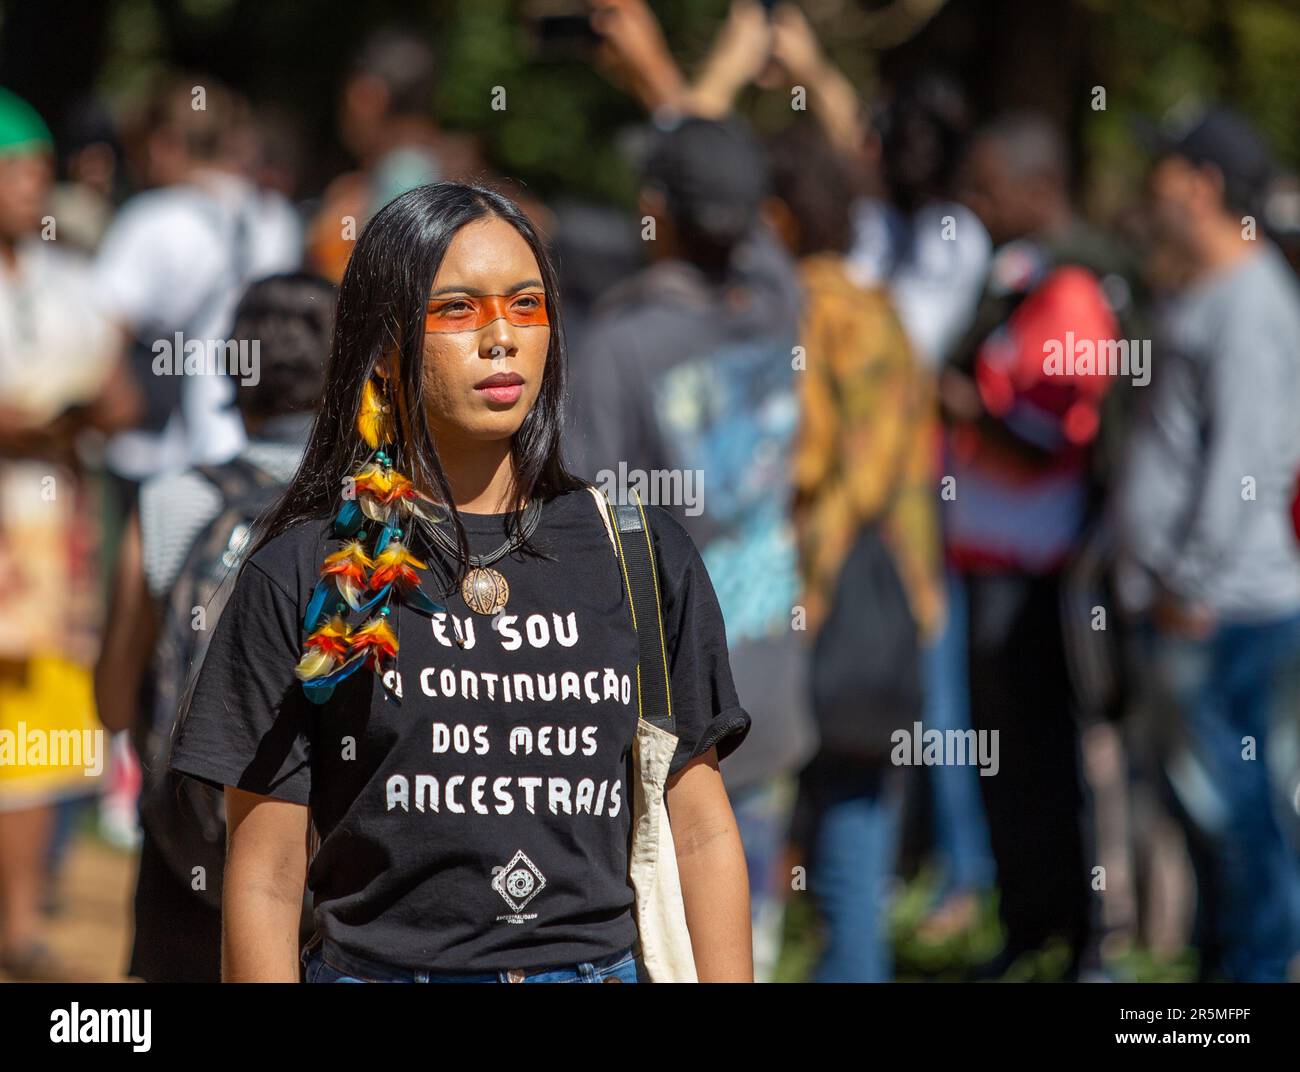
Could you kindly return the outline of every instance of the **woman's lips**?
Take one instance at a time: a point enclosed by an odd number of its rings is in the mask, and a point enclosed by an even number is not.
[[[523,378],[516,373],[496,373],[486,378],[475,385],[475,390],[487,397],[490,401],[502,404],[511,404],[517,401],[521,395],[524,382]]]

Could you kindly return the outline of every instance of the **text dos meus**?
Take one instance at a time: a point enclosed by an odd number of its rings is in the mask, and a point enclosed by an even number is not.
[[[590,756],[596,754],[598,727],[591,724],[582,728],[545,725],[537,727],[515,726],[509,728],[508,749],[511,755],[571,756],[575,755]],[[490,753],[489,727],[485,725],[469,726],[462,724],[449,725],[436,721],[432,725],[432,754],[464,754],[484,755]]]

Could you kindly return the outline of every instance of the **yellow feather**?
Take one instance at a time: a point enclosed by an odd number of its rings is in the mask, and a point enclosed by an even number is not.
[[[297,665],[295,672],[298,679],[306,681],[325,674],[331,671],[335,663],[334,657],[326,652],[313,650],[304,654]]]
[[[391,415],[372,379],[368,379],[364,386],[361,404],[357,419],[358,430],[367,444],[374,449],[393,440],[393,424]]]

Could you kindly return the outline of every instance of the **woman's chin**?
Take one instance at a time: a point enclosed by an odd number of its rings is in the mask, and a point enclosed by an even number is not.
[[[503,407],[498,411],[479,414],[461,432],[467,440],[480,443],[487,443],[512,438],[519,430],[527,413],[523,407]]]

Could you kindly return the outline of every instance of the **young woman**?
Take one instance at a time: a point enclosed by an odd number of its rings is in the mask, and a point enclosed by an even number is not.
[[[512,202],[486,189],[444,182],[407,192],[379,211],[360,237],[342,282],[324,398],[302,466],[246,561],[213,638],[173,750],[172,769],[225,787],[230,841],[224,888],[223,977],[228,981],[299,979],[298,921],[304,880],[315,898],[318,937],[302,953],[306,981],[638,981],[629,871],[631,755],[637,717],[637,643],[617,562],[594,496],[564,468],[559,444],[565,361],[554,271],[533,228]],[[706,982],[752,978],[747,883],[743,853],[717,764],[749,730],[729,672],[722,618],[707,573],[689,538],[665,511],[650,510],[678,737],[666,792],[697,976]],[[320,842],[309,861],[309,814]]]

